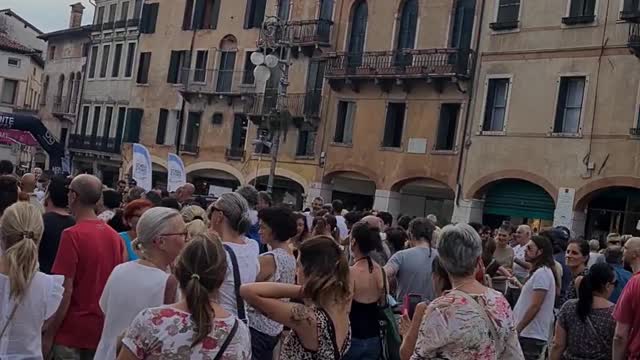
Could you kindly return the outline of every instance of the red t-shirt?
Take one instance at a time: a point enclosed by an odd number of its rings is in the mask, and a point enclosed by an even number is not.
[[[616,305],[613,316],[616,321],[621,323],[630,325],[629,342],[627,346],[627,354],[630,359],[640,359],[640,274],[636,274],[627,283]]]
[[[100,220],[84,220],[63,231],[58,251],[52,270],[53,274],[63,275],[67,278],[73,278],[73,290],[68,311],[55,339],[56,344],[78,349],[96,349],[100,339],[104,320],[104,315],[99,306],[99,300],[107,280],[114,267],[123,262],[124,244],[119,235],[109,226]]]

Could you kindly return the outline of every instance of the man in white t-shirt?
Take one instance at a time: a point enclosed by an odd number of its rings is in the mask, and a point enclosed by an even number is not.
[[[553,257],[553,251],[550,241],[545,237],[536,236],[532,238],[526,246],[525,258],[532,266],[531,275],[522,288],[520,296],[513,310],[514,317],[517,324],[516,328],[525,359],[537,360],[547,347],[551,336],[551,330],[554,320],[554,305],[556,294],[556,280],[552,269],[556,266]]]
[[[347,239],[348,234],[348,228],[344,216],[342,215],[343,207],[343,202],[337,199],[332,201],[332,207],[333,213],[336,219],[337,227],[338,228],[341,240]]]
[[[313,201],[311,205],[311,211],[305,213],[309,230],[312,230],[313,224],[313,220],[316,214],[317,213],[321,210],[324,204],[324,200],[320,197],[316,197]]]

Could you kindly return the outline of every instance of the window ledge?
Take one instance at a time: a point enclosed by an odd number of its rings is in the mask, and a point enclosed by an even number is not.
[[[330,145],[333,146],[337,147],[352,148],[353,146],[353,144],[351,143],[345,143],[331,142]]]
[[[298,160],[315,160],[315,155],[295,155],[295,159]]]
[[[595,15],[585,15],[583,16],[573,16],[563,17],[562,19],[562,23],[569,26],[574,25],[578,25],[593,24],[595,21]]]
[[[497,31],[510,30],[517,29],[519,25],[519,22],[520,21],[516,20],[514,21],[494,22],[489,24],[489,26],[492,30]]]
[[[506,136],[506,132],[504,131],[480,131],[476,134],[478,135],[483,136]]]
[[[582,134],[580,133],[560,133],[552,132],[548,134],[548,137],[561,138],[582,138]]]
[[[432,156],[433,155],[454,155],[458,154],[458,151],[456,150],[435,150],[435,149],[431,151]]]
[[[403,152],[403,148],[400,146],[401,147],[396,147],[380,146],[379,150],[382,151],[398,152],[401,153]]]
[[[136,83],[136,86],[139,87],[148,87],[151,86],[147,83]]]

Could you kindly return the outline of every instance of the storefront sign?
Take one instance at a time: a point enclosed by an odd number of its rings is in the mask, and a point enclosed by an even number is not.
[[[186,174],[183,161],[181,159],[178,155],[169,152],[167,162],[168,168],[167,191],[173,192],[186,183]]]
[[[152,188],[152,164],[149,151],[146,147],[140,144],[134,143],[132,148],[133,154],[132,174],[132,178],[136,180],[137,185],[149,192]]]
[[[575,197],[575,189],[571,188],[560,188],[557,199],[556,208],[554,214],[554,226],[564,226],[572,230],[573,216],[573,205]]]

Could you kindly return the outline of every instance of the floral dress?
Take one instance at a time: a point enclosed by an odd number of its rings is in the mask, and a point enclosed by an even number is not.
[[[480,305],[473,304],[459,291],[451,291],[431,302],[421,323],[415,349],[410,360],[442,359],[457,360],[481,360],[524,359],[518,340],[511,308],[503,295],[492,289],[488,289],[483,295],[468,295]],[[496,331],[492,330],[489,323],[485,319],[485,315],[480,313],[483,308]]]
[[[195,333],[195,324],[191,319],[191,315],[168,306],[143,310],[131,323],[122,342],[137,358],[142,359],[183,360],[191,359],[214,360],[220,349],[237,321],[238,327],[234,336],[221,358],[223,360],[251,360],[251,347],[249,331],[246,325],[232,316],[225,318],[217,318],[213,320],[212,330],[204,340],[192,348],[191,343]]]

